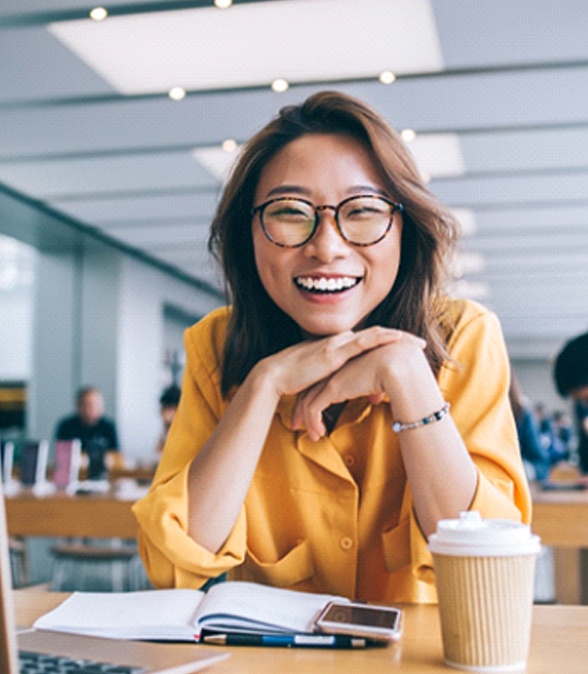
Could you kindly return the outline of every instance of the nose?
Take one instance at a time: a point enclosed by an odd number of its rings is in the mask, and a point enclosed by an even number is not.
[[[311,257],[315,257],[326,262],[339,257],[344,257],[348,255],[350,250],[350,246],[342,237],[337,226],[333,207],[326,206],[321,208],[319,215],[319,222],[316,230],[312,238],[304,247],[305,254]]]

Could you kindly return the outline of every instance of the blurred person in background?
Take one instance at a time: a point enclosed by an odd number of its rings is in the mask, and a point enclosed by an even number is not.
[[[529,401],[523,393],[518,381],[513,372],[511,379],[509,395],[517,429],[521,453],[529,480],[541,481],[548,478],[551,463],[549,454],[547,449],[541,440],[538,424]]]
[[[55,440],[70,440],[77,439],[81,440],[82,452],[87,456],[88,466],[88,478],[93,479],[105,479],[109,467],[122,467],[123,461],[119,446],[117,430],[114,421],[104,416],[104,399],[100,390],[92,386],[87,386],[78,390],[76,398],[76,413],[64,418],[58,423],[55,434]]]
[[[569,414],[563,410],[555,410],[552,415],[554,426],[555,434],[559,441],[566,460],[570,460],[574,454],[576,449],[575,442],[575,435],[573,422]]]
[[[568,341],[560,351],[556,358],[553,371],[554,380],[559,393],[563,398],[571,397],[574,402],[574,412],[577,434],[577,451],[580,471],[588,475],[588,333],[584,333]]]
[[[180,399],[181,394],[181,390],[177,385],[172,385],[164,390],[159,400],[160,408],[160,412],[162,423],[162,430],[157,442],[156,449],[156,454],[159,456],[163,450],[169,430],[176,414]]]
[[[540,402],[535,404],[535,417],[537,422],[541,443],[549,458],[550,464],[554,465],[567,459],[567,454],[558,434],[553,416],[548,410],[545,404]]]

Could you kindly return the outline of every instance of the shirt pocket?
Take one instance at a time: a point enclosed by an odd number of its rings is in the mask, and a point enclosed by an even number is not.
[[[253,581],[274,586],[288,588],[309,579],[314,575],[314,569],[309,542],[305,540],[298,544],[277,561],[269,563],[261,561],[248,549],[245,565],[246,573]]]
[[[394,528],[382,534],[382,540],[386,570],[390,573],[394,573],[411,564],[410,539],[410,520],[407,518],[402,521]]]

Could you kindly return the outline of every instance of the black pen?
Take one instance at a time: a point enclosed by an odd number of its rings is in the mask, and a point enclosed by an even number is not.
[[[202,643],[232,646],[257,646],[311,648],[331,648],[344,649],[365,648],[367,644],[367,639],[342,635],[299,634],[279,635],[258,635],[233,633],[231,634],[221,634],[207,635],[202,638]]]

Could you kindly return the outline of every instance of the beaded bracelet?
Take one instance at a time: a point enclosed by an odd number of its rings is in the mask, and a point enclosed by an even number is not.
[[[417,421],[405,423],[398,421],[394,422],[391,427],[394,432],[398,433],[440,421],[449,412],[450,406],[449,402],[445,402],[442,408],[428,416]]]

